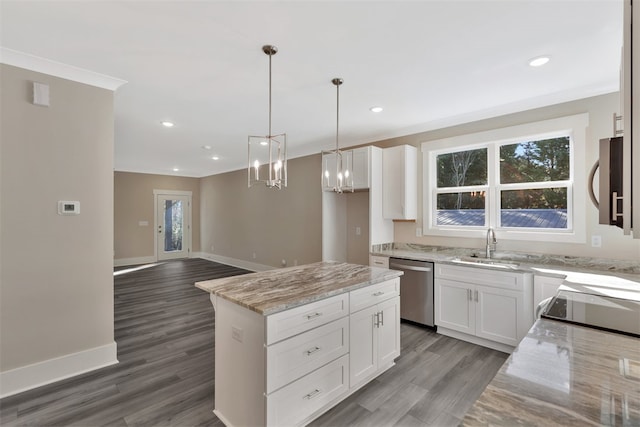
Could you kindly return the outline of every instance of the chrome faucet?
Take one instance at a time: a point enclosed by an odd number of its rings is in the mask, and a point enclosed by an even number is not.
[[[494,230],[490,227],[487,231],[486,240],[486,258],[491,258],[491,254],[493,250],[494,252],[496,248],[497,241]]]

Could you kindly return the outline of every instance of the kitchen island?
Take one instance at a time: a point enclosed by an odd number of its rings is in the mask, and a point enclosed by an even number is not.
[[[215,312],[215,414],[228,426],[303,425],[316,418],[392,366],[400,353],[399,278],[402,272],[381,268],[334,262],[320,262],[312,264],[195,283],[197,287],[210,293]]]
[[[640,338],[547,319],[539,319],[507,360],[464,418],[462,425],[469,426],[495,425],[500,426],[525,425],[529,426],[554,425],[608,425],[635,426],[640,425]]]

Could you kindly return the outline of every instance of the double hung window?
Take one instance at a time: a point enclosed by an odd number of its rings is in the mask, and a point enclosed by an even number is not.
[[[583,212],[584,196],[576,197],[576,187],[584,193],[584,178],[577,178],[577,173],[584,174],[584,131],[586,115],[561,119],[425,143],[423,145],[425,175],[424,196],[424,229],[427,234],[461,236],[474,231],[480,232],[492,227],[502,234],[502,238],[541,240],[543,235],[546,240],[581,241],[583,237],[584,213],[578,212],[578,205]],[[581,165],[577,164],[576,157],[582,159]]]

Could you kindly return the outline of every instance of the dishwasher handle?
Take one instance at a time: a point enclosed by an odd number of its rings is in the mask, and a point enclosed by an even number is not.
[[[425,272],[430,272],[433,270],[430,268],[413,266],[401,264],[390,263],[389,266],[391,268],[396,268],[404,270],[416,271]]]

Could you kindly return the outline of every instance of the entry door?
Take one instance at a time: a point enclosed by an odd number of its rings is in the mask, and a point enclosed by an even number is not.
[[[157,237],[157,260],[163,260],[189,257],[190,247],[190,222],[191,224],[190,196],[184,195],[158,194],[157,197],[156,231]]]

